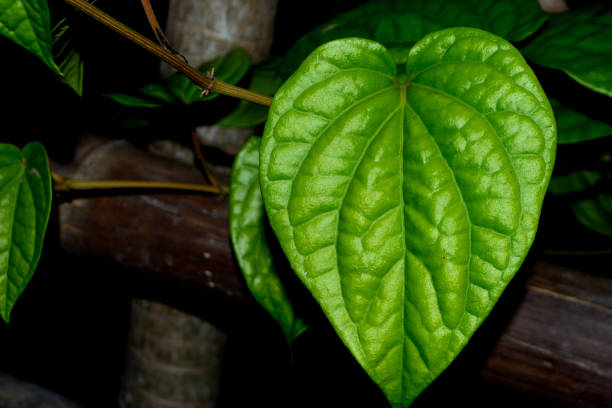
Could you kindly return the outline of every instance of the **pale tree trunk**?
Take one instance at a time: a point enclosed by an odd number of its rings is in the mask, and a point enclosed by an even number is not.
[[[278,0],[170,0],[166,33],[171,45],[187,58],[190,64],[197,66],[206,61],[226,53],[232,49],[240,47],[249,52],[254,62],[258,62],[268,56],[272,41],[275,14]],[[204,126],[197,129],[198,138],[205,145],[216,147],[234,156],[253,132],[249,129],[226,128],[217,126]],[[163,62],[161,68],[162,75],[166,76],[173,72],[172,68]]]
[[[191,407],[206,408],[215,406],[218,394],[222,355],[226,341],[225,334],[210,324],[195,317],[156,302],[135,298],[132,302],[132,311],[125,371],[119,402],[125,408],[156,408]],[[170,0],[166,33],[171,45],[188,59],[189,63],[195,66],[238,47],[243,48],[251,54],[254,62],[258,62],[268,55],[271,44],[277,0]],[[235,129],[213,126],[197,128],[198,137],[203,144],[217,147],[231,154],[236,154],[253,131],[249,129]],[[168,75],[173,71],[167,64],[161,64],[162,75]]]
[[[539,0],[540,5],[543,10],[549,13],[558,13],[567,11],[569,9],[567,4],[565,0]]]
[[[136,298],[131,301],[131,314],[125,367],[119,403],[122,408],[214,408],[218,399],[222,357],[227,340],[226,335],[210,323],[184,312],[157,302]],[[150,146],[150,150],[159,155],[192,165],[194,164],[193,154],[181,146],[169,141],[163,141]]]
[[[191,315],[156,302],[135,298],[132,302],[131,319],[123,387],[120,397],[121,407],[155,408],[190,407],[206,408],[215,406],[219,390],[219,381],[222,355],[226,342],[226,336],[212,325]]]
[[[4,373],[0,373],[0,407],[5,408],[80,408],[80,406],[57,394],[42,387],[13,377]]]

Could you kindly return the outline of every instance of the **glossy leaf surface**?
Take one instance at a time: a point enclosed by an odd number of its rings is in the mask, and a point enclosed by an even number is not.
[[[607,136],[612,135],[612,125],[588,117],[565,106],[553,99],[549,99],[557,120],[558,144],[567,144],[574,143],[596,139]]]
[[[52,56],[52,44],[50,20],[50,15],[48,7],[47,0],[0,0],[0,34],[5,36],[26,49],[38,57],[49,67],[55,72],[60,74],[60,70],[54,62]]]
[[[463,26],[483,29],[514,41],[520,41],[536,31],[548,17],[539,7],[537,2],[529,0],[414,0],[409,1],[397,0],[372,1],[341,15],[311,32],[295,44],[288,56],[298,64],[316,47],[331,40],[347,37],[363,37],[377,41],[387,46],[396,63],[405,63],[410,46],[427,34],[445,28]]]
[[[266,126],[261,151],[261,180],[263,197],[270,222],[294,270],[319,303],[342,340],[395,407],[407,406],[453,360],[492,308],[525,257],[536,232],[541,205],[552,169],[556,144],[555,120],[543,90],[520,54],[509,42],[478,29],[456,28],[429,34],[411,49],[406,66],[408,81],[401,84],[396,78],[396,63],[383,45],[364,39],[347,39],[330,42],[315,50],[275,95]]]
[[[302,320],[296,316],[292,306],[287,296],[283,285],[275,270],[265,232],[266,218],[259,183],[259,156],[260,138],[252,137],[245,145],[236,158],[232,171],[229,206],[230,230],[231,237],[236,256],[248,287],[254,297],[272,316],[279,324],[289,342],[293,341],[306,327]]]
[[[601,14],[594,10],[581,12],[579,11],[563,13],[551,16],[549,24],[545,30],[540,34],[527,46],[521,50],[527,59],[546,67],[562,70],[584,86],[612,97],[612,12]]]
[[[38,263],[40,256],[51,207],[51,181],[48,160],[43,145],[35,142],[26,145],[22,152],[14,146],[0,143],[0,307],[0,314],[4,320],[8,322],[12,308],[30,280]]]
[[[247,73],[251,63],[251,58],[249,53],[242,49],[237,48],[224,55],[203,64],[199,67],[199,71],[205,74],[209,74],[214,67],[214,75],[217,79],[230,84],[236,84]],[[177,100],[185,104],[189,104],[200,101],[209,100],[215,98],[219,94],[213,93],[201,96],[202,90],[188,78],[184,74],[177,72],[168,77],[166,81],[167,87]]]

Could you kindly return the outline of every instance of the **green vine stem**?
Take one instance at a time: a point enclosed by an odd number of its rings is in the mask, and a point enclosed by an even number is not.
[[[69,4],[75,7],[138,45],[148,51],[160,58],[184,74],[191,80],[206,92],[214,92],[242,99],[266,106],[271,104],[272,98],[208,77],[186,63],[171,52],[167,50],[135,31],[115,19],[84,0],[64,0]]]
[[[106,189],[104,190],[115,189],[153,189],[172,190],[210,193],[223,195],[227,193],[227,187],[222,185],[217,186],[211,185],[195,184],[174,182],[154,181],[132,180],[77,180],[66,178],[52,171],[52,178],[54,182],[53,190],[58,191],[85,190]]]

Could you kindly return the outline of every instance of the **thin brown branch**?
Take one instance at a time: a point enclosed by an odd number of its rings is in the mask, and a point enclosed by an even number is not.
[[[272,101],[271,97],[262,95],[218,80],[212,80],[200,72],[183,61],[171,52],[162,47],[130,28],[115,19],[84,0],[64,0],[69,4],[77,8],[108,27],[160,58],[178,70],[203,89],[209,89],[214,92],[246,100],[266,106],[270,105]]]
[[[211,172],[200,147],[200,142],[197,136],[196,130],[192,129],[191,135],[195,153],[198,160],[209,182],[213,185],[217,187],[221,190],[222,194],[228,192],[228,188],[221,183]]]
[[[158,181],[130,180],[77,180],[65,178],[52,171],[52,178],[54,181],[53,190],[58,191],[85,190],[94,190],[103,189],[107,190],[116,189],[151,189],[172,190],[224,194],[225,192],[222,188],[211,185],[207,185],[187,183]]]
[[[141,0],[141,3],[145,12],[148,21],[159,44],[174,54],[182,58],[185,63],[188,63],[187,59],[174,48],[170,43],[163,31],[157,19],[154,11],[151,5],[149,0]]]

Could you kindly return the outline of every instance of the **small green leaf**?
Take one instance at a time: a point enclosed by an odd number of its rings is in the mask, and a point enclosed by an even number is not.
[[[559,176],[555,176],[550,180],[549,190],[552,194],[559,195],[574,193],[579,192],[598,183],[602,178],[599,172],[591,170],[585,170],[583,171],[575,171],[565,175]]]
[[[450,364],[485,318],[524,260],[535,235],[542,203],[553,167],[556,144],[555,120],[550,105],[533,72],[516,49],[505,40],[478,29],[455,28],[429,34],[411,49],[406,66],[407,82],[398,81],[395,62],[382,44],[362,39],[343,39],[326,44],[315,50],[274,96],[263,138],[260,156],[262,193],[270,223],[295,272],[317,300],[341,339],[372,379],[382,388],[393,407],[405,407]]]
[[[255,126],[264,123],[267,117],[268,111],[268,107],[242,100],[238,105],[235,110],[219,121],[217,125],[228,127],[246,128]],[[253,75],[249,89],[257,93],[265,95],[273,95],[283,83],[286,78],[278,73],[278,69],[279,65],[278,61],[273,60],[254,68]]]
[[[161,106],[160,104],[152,102],[149,100],[141,97],[124,94],[116,93],[112,93],[103,95],[122,105],[131,107],[146,108],[157,108]]]
[[[284,287],[275,270],[264,229],[267,222],[263,207],[259,182],[259,154],[260,138],[252,137],[237,156],[233,167],[230,188],[229,213],[231,238],[238,261],[248,287],[254,297],[272,316],[278,323],[290,344],[306,327],[303,321],[297,317],[287,296]]]
[[[37,141],[25,146],[22,152],[12,145],[0,144],[0,226],[0,296],[0,315],[8,323],[12,308],[30,280],[39,261],[46,229],[50,213],[52,192],[49,165],[44,147]]]
[[[571,77],[583,85],[595,91],[612,96],[612,12],[609,11],[603,15],[594,10],[572,11],[551,16],[549,26],[529,44],[521,50],[527,59],[539,65],[564,71]]]
[[[124,106],[139,108],[157,108],[161,107],[161,103],[176,103],[177,101],[172,94],[172,93],[167,90],[164,85],[158,84],[150,84],[143,87],[139,90],[140,95],[132,95],[117,93],[103,94],[107,97]]]
[[[576,217],[582,224],[604,235],[612,236],[612,194],[605,194],[601,193],[590,199],[582,200],[570,206]]]
[[[84,65],[79,53],[72,47],[69,36],[66,35],[69,29],[65,19],[63,19],[52,29],[53,39],[53,59],[59,62],[59,68],[62,74],[59,78],[60,81],[67,85],[72,89],[80,96],[82,96],[83,88]]]
[[[247,72],[251,64],[251,58],[249,53],[242,49],[237,48],[229,52],[225,55],[203,64],[199,67],[199,71],[208,75],[214,67],[214,76],[219,80],[231,84],[235,84],[242,79]],[[202,90],[183,74],[177,72],[168,77],[166,81],[167,89],[181,102],[185,104],[190,104],[195,102],[209,100],[215,98],[219,94],[213,93],[201,97]]]
[[[166,87],[160,84],[154,84],[150,84],[143,87],[139,90],[141,94],[159,101],[167,103],[175,103],[177,102],[173,95],[168,91]]]
[[[612,194],[602,189],[595,189],[589,194],[569,206],[580,223],[602,234],[612,236]],[[549,189],[550,192],[557,195],[576,193],[595,186],[600,183],[605,179],[605,173],[592,170],[581,170],[572,172],[566,175],[552,177]]]
[[[46,0],[0,0],[0,34],[5,36],[26,49],[38,57],[50,68],[56,73],[61,75],[61,71],[54,62],[52,56],[52,44],[50,20],[50,14]]]
[[[558,144],[569,144],[601,138],[612,134],[612,125],[590,118],[563,105],[556,100],[549,98],[549,100],[553,109],[557,120]]]
[[[397,0],[378,0],[369,2],[355,9],[341,15],[314,30],[298,41],[287,56],[298,64],[316,47],[331,40],[348,37],[363,37],[377,41],[388,47],[396,63],[404,63],[407,52],[414,43],[427,34],[445,28],[461,26],[480,28],[514,41],[521,41],[536,31],[546,21],[547,16],[534,0],[413,0],[409,1]]]
[[[267,117],[268,111],[268,107],[243,100],[239,102],[237,107],[229,114],[220,120],[217,124],[224,127],[247,128],[253,127],[264,123]]]
[[[83,90],[84,65],[82,60],[80,54],[73,49],[68,54],[59,64],[59,68],[63,74],[60,80],[67,85],[77,93],[77,95],[82,96]]]

